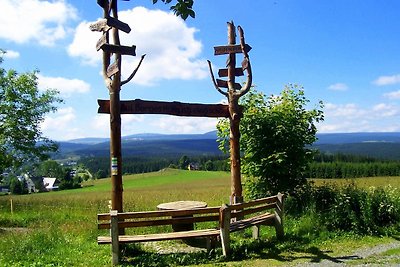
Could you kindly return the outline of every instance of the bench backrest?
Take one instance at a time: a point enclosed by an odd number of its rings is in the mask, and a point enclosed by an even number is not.
[[[186,210],[173,210],[153,211],[131,212],[117,213],[118,221],[118,229],[138,227],[155,226],[168,225],[180,223],[191,223],[206,222],[219,221],[220,207],[208,207],[206,208],[201,208]],[[110,213],[105,213],[103,214],[98,214],[98,229],[111,229],[111,217]]]
[[[245,217],[247,215],[252,214],[271,209],[274,209],[276,212],[281,214],[283,211],[283,200],[284,194],[278,193],[277,195],[260,199],[250,201],[243,203],[234,204],[228,205],[231,211],[231,218],[236,218],[240,219]]]

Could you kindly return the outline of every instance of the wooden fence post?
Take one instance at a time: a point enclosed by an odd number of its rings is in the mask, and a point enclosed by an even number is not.
[[[112,264],[114,265],[118,265],[120,261],[120,257],[119,240],[118,218],[118,211],[116,210],[112,210],[110,211],[111,221],[111,227],[110,231],[112,244],[111,249],[112,247]]]
[[[225,204],[221,207],[220,212],[220,217],[221,215],[220,222],[220,233],[223,255],[226,257],[228,257],[230,253],[230,229],[231,211],[229,206]]]
[[[284,198],[284,195],[280,193],[278,193],[277,196],[277,200],[276,202],[277,206],[275,210],[275,223],[276,235],[278,239],[281,238],[283,238],[284,234],[283,222],[284,210],[284,206],[283,202]]]

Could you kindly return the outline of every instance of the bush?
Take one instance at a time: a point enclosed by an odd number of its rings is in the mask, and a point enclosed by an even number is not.
[[[366,190],[359,188],[353,183],[343,188],[336,187],[331,185],[325,185],[318,187],[312,186],[296,191],[296,195],[290,195],[286,201],[287,213],[294,215],[300,215],[306,211],[311,211],[315,213],[319,219],[319,224],[331,231],[351,231],[358,234],[384,234],[389,232],[391,227],[400,227],[400,194],[390,187],[384,188],[371,188]]]

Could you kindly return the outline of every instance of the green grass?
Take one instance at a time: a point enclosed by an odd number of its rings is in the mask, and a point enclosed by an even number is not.
[[[98,235],[96,214],[108,211],[111,183],[109,178],[85,183],[83,188],[64,191],[18,196],[0,196],[0,228],[12,228],[0,231],[0,266],[109,266],[111,261],[110,246],[97,246],[96,239]],[[313,217],[304,216],[296,219],[288,217],[285,223],[287,239],[279,241],[275,239],[273,229],[268,228],[262,229],[262,241],[252,241],[250,230],[233,236],[233,255],[231,261],[225,261],[221,256],[220,247],[213,255],[208,255],[204,252],[190,253],[176,253],[161,255],[151,251],[134,248],[134,254],[128,254],[128,263],[134,266],[159,264],[154,266],[210,264],[208,266],[247,266],[286,265],[290,263],[317,261],[347,252],[350,256],[353,249],[381,242],[389,242],[391,238],[361,237],[346,233],[331,233],[313,227]],[[155,210],[159,203],[178,200],[198,200],[207,202],[209,206],[216,206],[229,201],[230,189],[230,174],[225,172],[185,171],[168,169],[160,172],[124,176],[124,211]],[[378,186],[382,183],[388,184],[387,178],[368,178],[368,186]],[[399,178],[395,178],[389,182],[395,187]],[[363,183],[363,179],[356,179],[356,183]],[[13,203],[13,212],[11,213],[11,199]],[[348,252],[342,249],[348,247]],[[165,246],[172,246],[168,242]]]

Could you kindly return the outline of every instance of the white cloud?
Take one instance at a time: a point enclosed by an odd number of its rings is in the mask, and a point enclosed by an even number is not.
[[[361,107],[353,103],[345,104],[340,104],[326,103],[324,113],[325,121],[317,125],[319,132],[369,132],[374,131],[378,132],[387,131],[400,131],[400,125],[392,122],[399,115],[400,107],[384,103],[380,103],[370,107]]]
[[[39,89],[40,89],[44,90],[49,88],[58,90],[63,97],[69,97],[73,94],[78,93],[85,93],[89,92],[91,88],[89,84],[87,82],[77,79],[69,79],[61,77],[47,77],[39,74],[38,77],[39,84],[38,85]]]
[[[384,97],[391,99],[400,99],[400,90],[396,91],[395,91],[387,93],[384,94]]]
[[[10,50],[6,50],[6,53],[4,53],[3,57],[9,59],[13,59],[18,58],[20,57],[20,53],[16,51]]]
[[[162,116],[158,121],[153,122],[153,126],[157,127],[159,129],[163,132],[168,133],[185,133],[185,134],[202,132],[202,133],[215,130],[216,128],[217,118],[206,118],[198,117],[200,118],[192,117],[184,117],[166,116]]]
[[[54,140],[67,140],[75,137],[80,130],[72,126],[76,118],[76,114],[74,108],[70,107],[60,108],[57,112],[46,117],[42,124],[41,123],[41,128],[45,135],[49,137]]]
[[[51,1],[27,0],[1,0],[1,8],[2,14],[0,17],[0,26],[1,24],[0,38],[18,43],[37,42],[41,45],[48,46],[54,45],[56,41],[65,38],[68,29],[66,25],[69,21],[77,18],[77,13],[76,9],[63,0]]]
[[[145,54],[147,55],[141,67],[132,82],[144,85],[152,85],[156,84],[163,79],[201,79],[207,77],[207,65],[205,60],[199,58],[202,48],[201,42],[195,39],[195,35],[196,29],[187,26],[184,21],[178,18],[173,14],[158,10],[149,10],[143,7],[137,7],[131,10],[123,11],[119,11],[119,19],[131,26],[132,30],[129,34],[120,33],[121,44],[128,46],[135,45],[137,57],[123,56],[122,75],[127,78],[139,62],[140,55]],[[76,28],[74,40],[68,48],[68,52],[71,56],[78,57],[86,64],[97,65],[101,65],[101,53],[97,52],[95,48],[96,42],[100,38],[101,34],[97,32],[90,32],[89,28],[90,22],[83,22]]]
[[[330,103],[326,103],[324,112],[326,117],[348,117],[359,118],[365,116],[369,112],[366,110],[358,107],[357,105],[353,103],[345,104],[338,105]]]
[[[399,84],[400,82],[400,74],[396,74],[398,75],[386,76],[381,76],[379,77],[375,80],[372,83],[378,86],[383,86],[388,85]]]
[[[335,83],[337,84],[333,84],[329,86],[328,87],[329,90],[338,91],[344,91],[348,90],[348,86],[346,84],[342,83]]]
[[[396,116],[399,112],[399,110],[397,106],[385,104],[386,103],[381,103],[372,107],[372,111],[374,112],[375,116],[380,117],[391,117]]]

